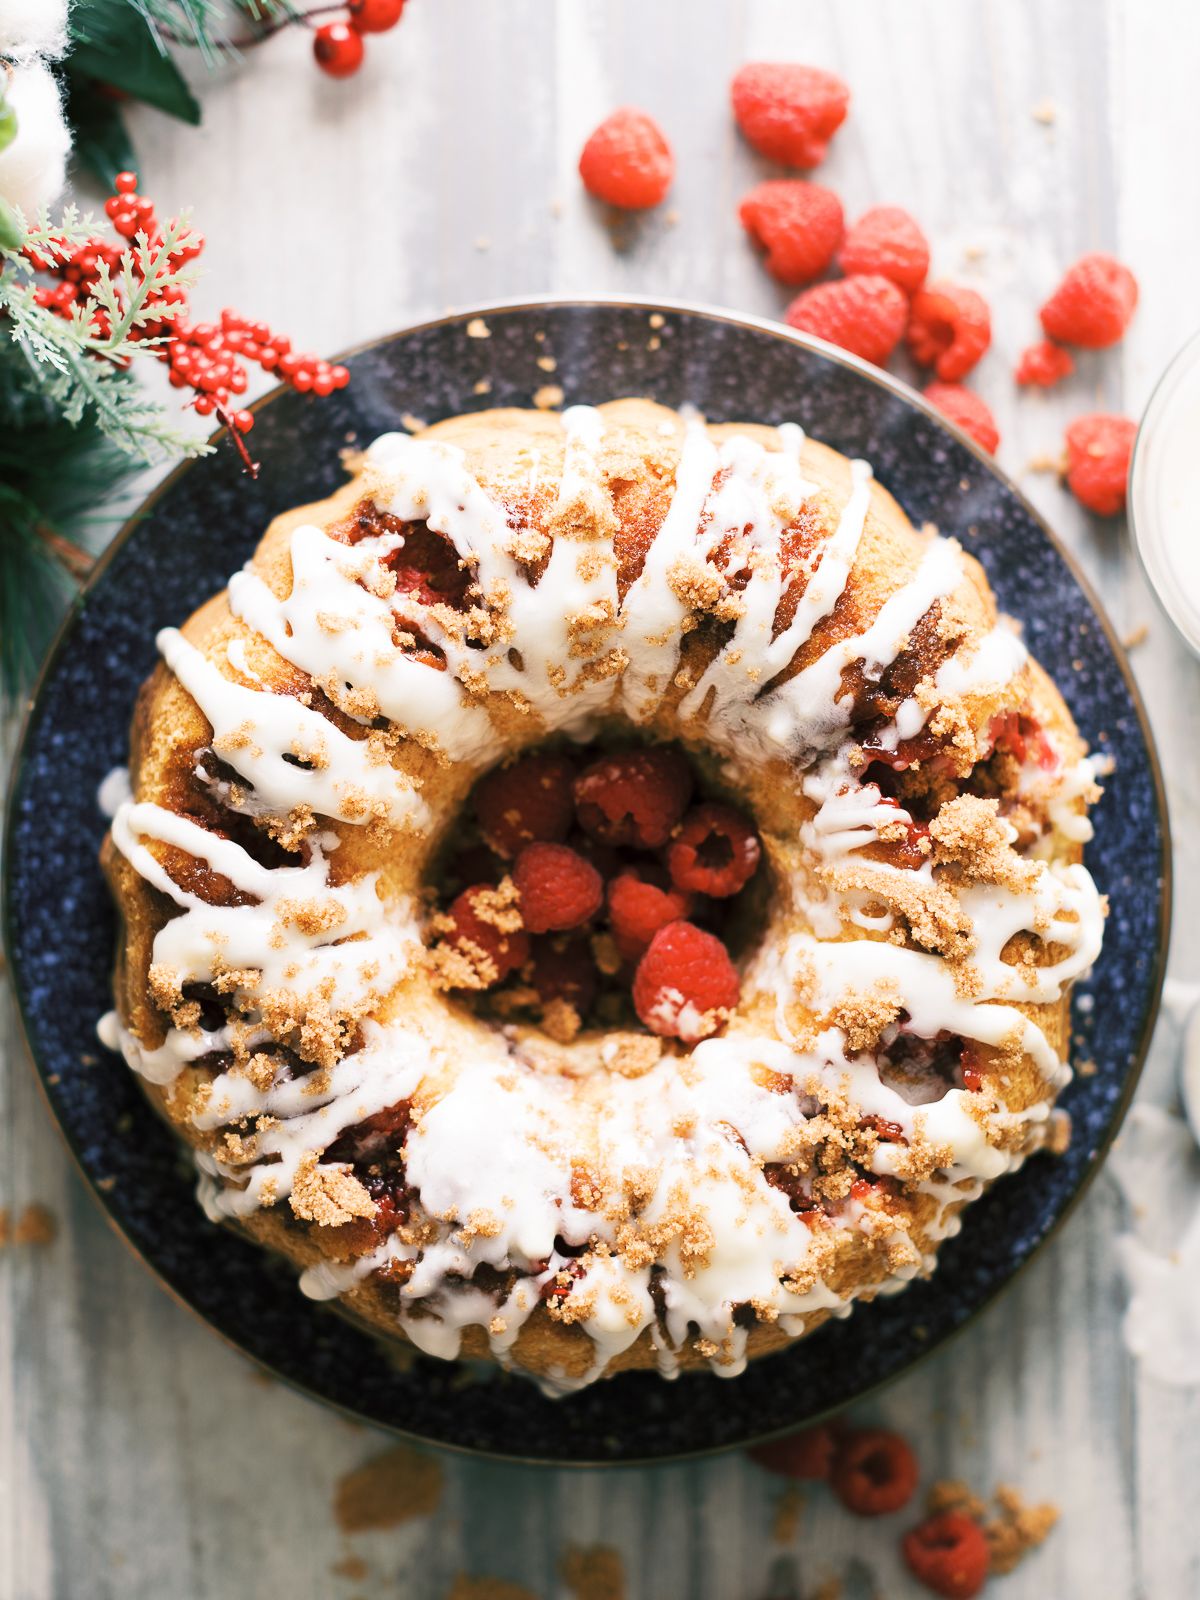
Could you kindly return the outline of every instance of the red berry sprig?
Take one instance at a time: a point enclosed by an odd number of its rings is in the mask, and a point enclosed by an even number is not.
[[[27,247],[23,254],[34,270],[48,280],[35,290],[35,303],[66,319],[81,317],[96,340],[108,339],[112,332],[110,310],[97,299],[97,285],[105,275],[118,302],[123,303],[127,283],[144,293],[141,318],[127,333],[129,343],[144,343],[149,353],[168,366],[171,387],[193,391],[190,406],[201,416],[215,416],[227,429],[250,475],[258,472],[242,438],[254,425],[253,413],[232,404],[248,387],[247,364],[253,362],[299,392],[326,396],[349,383],[349,370],[316,356],[294,352],[289,338],[274,333],[266,322],[254,321],[227,307],[218,322],[190,322],[188,292],[177,280],[178,271],[201,254],[205,241],[199,233],[170,224],[172,243],[164,260],[165,237],[152,201],[138,193],[136,173],[123,172],[115,179],[115,191],[104,207],[121,244],[90,236],[81,246],[56,239],[49,249]],[[102,347],[92,351],[97,359],[112,359]],[[168,280],[160,284],[150,280],[151,272]]]
[[[364,35],[386,32],[399,24],[406,0],[349,0],[347,17],[321,24],[314,33],[313,52],[317,66],[328,75],[339,78],[353,75],[361,66],[365,57]]]

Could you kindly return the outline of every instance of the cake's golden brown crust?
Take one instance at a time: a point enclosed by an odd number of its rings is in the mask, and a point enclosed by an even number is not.
[[[615,561],[622,596],[635,579],[668,511],[684,429],[678,416],[645,400],[622,400],[600,408],[607,424],[599,457],[604,492],[598,501],[555,512],[566,437],[558,415],[500,409],[438,423],[424,437],[458,446],[472,475],[507,512],[509,525],[590,543]],[[728,629],[701,609],[682,641],[681,670],[641,733],[683,742],[717,792],[731,795],[751,811],[762,834],[773,892],[766,938],[779,944],[807,924],[790,890],[808,871],[800,831],[817,810],[782,759],[751,762],[732,775],[723,754],[706,747],[703,721],[679,721],[679,703],[719,651]],[[209,748],[213,730],[177,677],[160,664],[140,695],[132,728],[130,761],[134,796],[269,850],[262,828],[225,810],[194,777],[198,753]],[[385,903],[421,895],[429,869],[480,768],[401,738],[387,758],[412,778],[436,823],[429,831],[327,822],[341,841],[331,857],[331,882],[348,883],[365,871],[378,871]],[[782,682],[819,659],[837,642],[865,631],[887,600],[913,579],[931,535],[916,532],[890,493],[873,483],[865,530],[846,589],[781,675]],[[852,666],[842,681],[866,710],[886,720],[945,660],[977,643],[996,623],[995,605],[980,565],[965,554],[962,581],[922,617],[896,667],[872,683]],[[146,1051],[162,1046],[171,1022],[151,979],[153,940],[176,910],[169,899],[146,882],[109,838],[102,856],[122,921],[114,980],[119,1016]],[[258,679],[276,694],[302,697],[352,740],[366,731],[231,610],[224,593],[207,602],[185,623],[182,634],[227,676]],[[1011,681],[940,708],[934,722],[941,750],[961,777],[982,756],[978,732],[1009,709],[1030,713],[1051,736],[1066,762],[1084,754],[1061,695],[1031,661]],[[270,524],[251,566],[280,599],[291,590],[291,535],[309,525],[343,537],[380,487],[375,469],[366,464],[329,500],[287,512]],[[433,1040],[450,1028],[462,1052],[490,1026],[457,1002],[448,1003],[420,967],[403,978],[374,1013],[382,1020],[403,1015],[407,1027]],[[582,1375],[594,1359],[593,1342],[580,1326],[554,1317],[542,1303],[524,1323],[511,1359],[529,1372]],[[254,1211],[236,1226],[303,1268],[334,1258],[345,1249],[345,1230],[302,1219],[285,1203]],[[814,549],[834,531],[852,486],[849,462],[811,439],[800,457],[805,475],[820,488],[788,533],[800,549]],[[841,1232],[823,1270],[824,1281],[839,1294],[871,1294],[892,1267],[862,1233]],[[202,1064],[146,1091],[180,1134],[198,1148],[214,1150],[222,1131],[201,1132],[190,1119],[207,1092],[212,1073]],[[943,1209],[931,1196],[907,1187],[888,1204],[904,1211],[910,1258],[928,1258],[956,1205]],[[202,863],[157,842],[149,846],[174,880],[210,904],[237,904],[238,888]],[[1011,1112],[1048,1098],[1046,1079],[1029,1054],[1009,1052],[988,1087]],[[384,1335],[397,1337],[397,1287],[371,1275],[345,1295],[347,1310]],[[538,718],[495,691],[481,696],[508,752],[537,743],[545,731]],[[1016,1007],[1039,1025],[1056,1055],[1067,1054],[1067,994],[1050,1002]],[[726,1036],[769,1032],[776,997],[752,988]],[[790,1341],[778,1323],[759,1321],[749,1330],[748,1356],[767,1354]],[[610,1362],[609,1371],[653,1365],[652,1327]],[[774,428],[729,424],[709,430],[715,440],[747,436],[773,452],[781,443]],[[465,1355],[489,1356],[487,1330],[469,1326],[461,1345]],[[433,1070],[414,1101],[414,1115],[436,1102],[442,1085]],[[804,584],[798,579],[784,597],[777,625],[786,626]],[[1026,939],[1032,962],[1047,964],[1056,947]],[[710,1359],[690,1341],[678,1354],[685,1368]],[[798,996],[789,1021],[802,1030],[815,1020]],[[894,942],[897,934],[859,928],[842,933]],[[1058,860],[1079,859],[1082,847],[1059,841]],[[1015,1124],[1010,1136],[989,1131],[990,1138],[1020,1142],[1029,1131]],[[531,571],[544,564],[549,542],[531,553]],[[229,643],[239,643],[241,672],[230,667]],[[912,921],[900,920],[900,938],[913,943]],[[830,1314],[819,1310],[806,1318],[809,1332]],[[615,730],[624,720],[614,713],[599,722]]]

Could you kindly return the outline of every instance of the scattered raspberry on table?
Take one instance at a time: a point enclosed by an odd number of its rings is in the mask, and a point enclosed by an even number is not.
[[[919,226],[908,212],[897,206],[877,206],[866,211],[848,231],[837,255],[838,264],[845,275],[876,274],[887,278],[908,294],[913,294],[922,287],[928,272],[930,259],[929,243]]]
[[[809,283],[829,268],[843,235],[844,220],[841,202],[833,191],[823,186],[797,179],[778,179],[759,184],[744,197],[739,208],[739,220],[755,243],[766,252],[765,266],[774,278],[789,286]]]
[[[1040,319],[1046,335],[1054,340],[1087,348],[1103,348],[1120,341],[1132,317],[1138,300],[1138,284],[1131,271],[1110,255],[1096,251],[1084,256],[1070,267],[1054,292],[1041,308]]]
[[[579,171],[586,190],[599,200],[623,209],[638,210],[653,208],[665,198],[673,178],[674,158],[670,147],[657,122],[647,113],[632,107],[621,107],[609,115],[590,135],[580,156]]]
[[[1085,507],[1099,515],[1110,516],[1119,513],[1126,504],[1128,474],[1137,427],[1134,422],[1120,415],[1097,413],[1078,418],[1068,428],[1066,435],[1068,488]]]
[[[849,1510],[860,1516],[878,1516],[899,1510],[913,1497],[919,1476],[917,1460],[910,1446],[899,1434],[883,1429],[867,1429],[846,1434],[838,1441],[830,1481],[836,1495]]]
[[[791,63],[763,62],[744,65],[732,80],[731,97],[735,118],[747,142],[762,155],[790,166],[809,170],[824,160],[829,141],[845,119],[850,97],[849,87],[837,75],[816,67]]]
[[[809,1481],[828,1480],[831,1474],[837,1446],[837,1436],[830,1424],[823,1424],[747,1449],[748,1456],[767,1470],[780,1476]]]
[[[985,450],[994,455],[1000,441],[1000,434],[993,414],[982,398],[962,385],[950,383],[932,383],[923,390],[926,399],[978,443]]]
[[[1050,388],[1075,371],[1075,363],[1069,351],[1048,340],[1043,340],[1029,347],[1021,353],[1015,373],[1017,385]]]
[[[913,299],[906,337],[910,353],[919,364],[933,368],[938,378],[947,383],[957,382],[973,368],[989,347],[991,339],[991,319],[987,303],[977,291],[955,283],[939,282],[920,291]]]
[[[900,289],[888,279],[879,275],[862,275],[819,284],[801,293],[787,308],[784,319],[792,326],[826,340],[882,367],[893,353],[903,333],[908,314],[908,301]]]
[[[989,1556],[988,1545],[982,1529],[974,1519],[961,1512],[947,1511],[928,1518],[904,1537],[902,1548],[905,1560],[911,1572],[924,1586],[945,1600],[971,1600],[983,1587],[988,1576]]]

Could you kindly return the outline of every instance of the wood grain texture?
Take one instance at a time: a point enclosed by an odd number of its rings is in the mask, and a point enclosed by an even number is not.
[[[147,111],[134,117],[145,188],[169,208],[186,198],[209,239],[200,305],[215,311],[227,296],[318,349],[335,350],[446,306],[523,292],[608,290],[688,296],[773,315],[787,299],[762,273],[733,218],[737,196],[766,169],[736,139],[727,111],[727,79],[741,59],[778,56],[829,64],[852,83],[854,109],[820,175],[842,193],[849,215],[882,200],[909,205],[935,240],[935,270],[979,282],[994,306],[995,346],[976,377],[1005,435],[1000,457],[1081,558],[1121,629],[1150,624],[1134,662],[1164,754],[1176,833],[1179,904],[1172,971],[1194,977],[1200,964],[1200,926],[1188,908],[1197,884],[1198,668],[1157,613],[1120,524],[1093,524],[1029,460],[1057,449],[1066,417],[1093,406],[1139,412],[1161,367],[1200,318],[1200,216],[1188,187],[1200,146],[1200,12],[1168,0],[535,0],[412,0],[402,28],[370,43],[368,68],[348,85],[319,79],[297,29],[202,89],[206,126],[196,134]],[[39,1100],[8,1015],[0,1101],[0,1206],[43,1200],[61,1219],[54,1246],[0,1256],[0,1600],[131,1600],[398,1595],[440,1600],[459,1571],[504,1576],[554,1600],[563,1543],[611,1543],[624,1554],[631,1600],[752,1600],[767,1593],[774,1485],[738,1457],[649,1471],[558,1473],[446,1460],[447,1493],[437,1518],[343,1541],[330,1514],[334,1481],[386,1443],[261,1377],[151,1282],[84,1193]],[[1122,1216],[1114,1186],[1102,1179],[1057,1240],[968,1333],[862,1410],[916,1437],[930,1475],[959,1475],[984,1488],[1006,1480],[1063,1505],[1063,1523],[1044,1550],[995,1590],[1007,1600],[1084,1596],[1177,1600],[1200,1593],[1200,1397],[1139,1379],[1119,1344],[1121,1292],[1111,1243]],[[1019,398],[1009,376],[1018,351],[1036,335],[1035,309],[1065,261],[1088,247],[1115,248],[1140,274],[1143,305],[1120,353],[1084,358],[1069,390]],[[599,116],[617,102],[641,103],[661,117],[678,154],[679,178],[665,211],[637,221],[616,244],[574,176],[579,144]],[[795,1550],[803,1595],[859,1554],[892,1600],[917,1592],[898,1568],[894,1523],[864,1528],[812,1493]],[[1164,1026],[1142,1092],[1166,1102],[1173,1094],[1174,1038]],[[369,1563],[365,1580],[333,1575],[348,1553]]]

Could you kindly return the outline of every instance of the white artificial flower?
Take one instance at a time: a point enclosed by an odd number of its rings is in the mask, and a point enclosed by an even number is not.
[[[16,137],[0,154],[0,196],[10,204],[20,208],[28,220],[35,220],[40,208],[52,205],[63,188],[71,139],[65,120],[59,88],[53,75],[44,62],[35,58],[9,68],[4,97],[17,119]],[[8,0],[0,0],[1,8]]]
[[[34,55],[58,56],[64,53],[67,43],[67,24],[68,0],[0,0],[0,56],[21,59]]]

